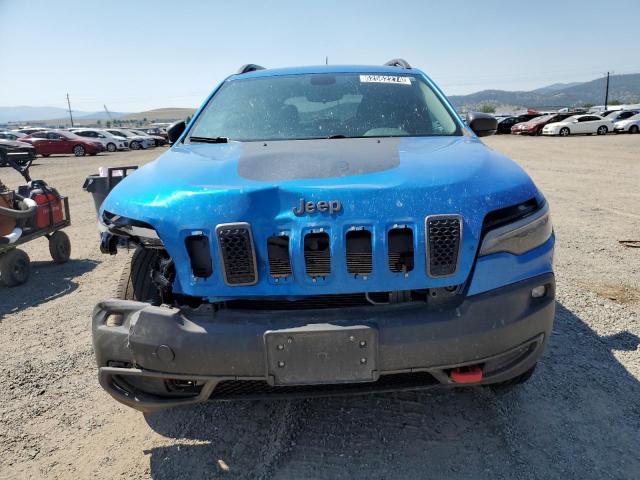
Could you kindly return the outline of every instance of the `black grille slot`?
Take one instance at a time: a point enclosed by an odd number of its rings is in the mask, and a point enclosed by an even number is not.
[[[429,372],[415,372],[383,375],[375,382],[315,385],[285,386],[270,386],[266,381],[258,380],[226,380],[219,383],[212,393],[211,398],[268,397],[304,395],[305,396],[377,392],[418,389],[439,385],[438,381]]]
[[[255,284],[257,280],[255,253],[250,227],[248,224],[229,224],[218,226],[216,229],[220,250],[223,269],[226,283],[230,285],[248,285]]]
[[[413,233],[412,229],[407,227],[389,229],[388,236],[388,259],[390,272],[408,272],[413,270],[414,266],[414,256]]]
[[[292,273],[289,252],[289,237],[285,235],[280,235],[267,238],[267,245],[270,274],[272,277],[279,278],[284,278],[289,277]]]
[[[440,216],[427,218],[427,223],[428,267],[430,276],[446,276],[454,274],[457,268],[461,237],[461,219],[457,216]]]
[[[190,235],[185,240],[185,244],[190,258],[193,276],[200,278],[206,278],[210,276],[213,270],[208,237],[204,235]]]
[[[351,274],[355,274],[366,275],[372,273],[372,251],[371,232],[366,230],[347,231],[346,240],[347,271]]]
[[[332,295],[319,295],[293,300],[273,298],[260,300],[253,299],[233,300],[225,302],[225,307],[229,309],[238,310],[306,310],[321,309],[344,308],[364,306],[370,306],[374,304],[388,304],[390,300],[390,296],[389,292],[374,292],[367,294],[363,293],[359,293]]]
[[[324,232],[307,234],[304,238],[304,252],[306,271],[309,276],[314,277],[321,277],[328,276],[331,272],[330,238],[328,234]]]

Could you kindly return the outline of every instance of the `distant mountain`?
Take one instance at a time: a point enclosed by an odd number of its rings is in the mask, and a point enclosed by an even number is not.
[[[5,107],[0,106],[0,123],[13,122],[23,122],[49,120],[68,117],[68,112],[65,108],[51,107],[37,107],[27,106]],[[94,112],[80,111],[72,110],[74,118],[90,118],[107,119],[108,117],[105,111]],[[125,113],[117,112],[111,112],[112,116],[115,118],[125,115]]]
[[[604,77],[587,82],[564,84],[556,84],[531,91],[518,91],[486,90],[467,95],[449,97],[456,108],[464,110],[474,108],[484,104],[503,105],[508,105],[520,107],[565,107],[578,106],[586,104],[593,104],[600,105],[604,103],[606,81]],[[640,73],[610,76],[609,100],[617,100],[623,103],[640,103]]]
[[[576,86],[583,82],[571,82],[569,83],[556,83],[543,87],[533,90],[533,92],[538,93],[549,93],[554,92],[568,88]]]

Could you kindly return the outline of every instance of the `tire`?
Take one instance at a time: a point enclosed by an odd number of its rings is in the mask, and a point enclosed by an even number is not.
[[[137,141],[132,141],[130,144],[130,149],[133,150],[137,150],[141,149],[141,146],[139,142]]]
[[[51,257],[56,264],[61,264],[65,263],[69,260],[71,252],[71,244],[68,236],[62,231],[55,231],[49,238],[49,249]]]
[[[74,146],[72,151],[73,153],[76,157],[81,157],[85,155],[86,153],[85,148],[81,145],[78,145]]]
[[[0,150],[0,167],[7,166],[8,164],[6,161],[6,154],[4,151]]]
[[[116,145],[113,143],[108,143],[106,149],[107,147],[107,151],[111,153],[115,152],[117,149]]]
[[[532,377],[535,371],[537,363],[529,369],[523,373],[511,379],[498,383],[488,385],[491,389],[498,393],[506,392],[512,390],[513,388],[526,382]]]
[[[155,304],[161,304],[161,299],[157,289],[152,280],[151,276],[153,267],[159,260],[159,255],[157,251],[137,246],[129,264],[125,266],[116,289],[116,297],[120,299],[129,300],[133,300]]]
[[[635,134],[639,133],[640,129],[637,125],[632,125],[629,130],[629,133],[634,134]]]
[[[0,285],[8,287],[16,286],[24,283],[28,280],[30,273],[30,260],[28,256],[24,251],[17,249],[13,249],[0,256]]]
[[[570,135],[570,131],[568,127],[564,127],[560,129],[559,134],[560,136],[565,137]]]
[[[605,135],[608,133],[608,129],[605,125],[601,125],[603,126],[598,127],[597,132],[598,135]]]

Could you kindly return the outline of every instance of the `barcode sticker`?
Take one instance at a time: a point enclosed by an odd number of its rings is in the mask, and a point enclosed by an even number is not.
[[[387,83],[405,85],[411,85],[411,77],[406,76],[384,75],[360,75],[360,83]]]

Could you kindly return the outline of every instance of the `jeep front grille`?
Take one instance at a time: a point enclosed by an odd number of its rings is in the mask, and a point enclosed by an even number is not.
[[[413,232],[411,228],[405,227],[397,227],[388,231],[388,260],[389,270],[393,272],[408,272],[414,269],[414,251]]]
[[[453,275],[457,271],[459,253],[461,241],[462,222],[460,216],[456,215],[427,216],[426,223],[428,274],[433,277],[437,277]]]
[[[359,275],[369,275],[372,271],[372,253],[371,232],[366,230],[355,230],[347,232],[346,237],[346,247],[347,269],[350,274]]]
[[[267,249],[269,265],[270,275],[275,278],[285,278],[291,276],[292,272],[289,251],[289,236],[284,235],[269,237],[267,241]]]
[[[224,224],[216,226],[216,234],[218,239],[223,273],[225,281],[228,285],[234,286],[247,285],[254,285],[257,281],[256,257],[250,225],[246,223],[234,223],[232,224]]]
[[[304,238],[304,254],[306,270],[307,274],[312,277],[323,277],[328,276],[331,272],[330,238],[326,232],[321,232],[317,233],[309,233]]]

